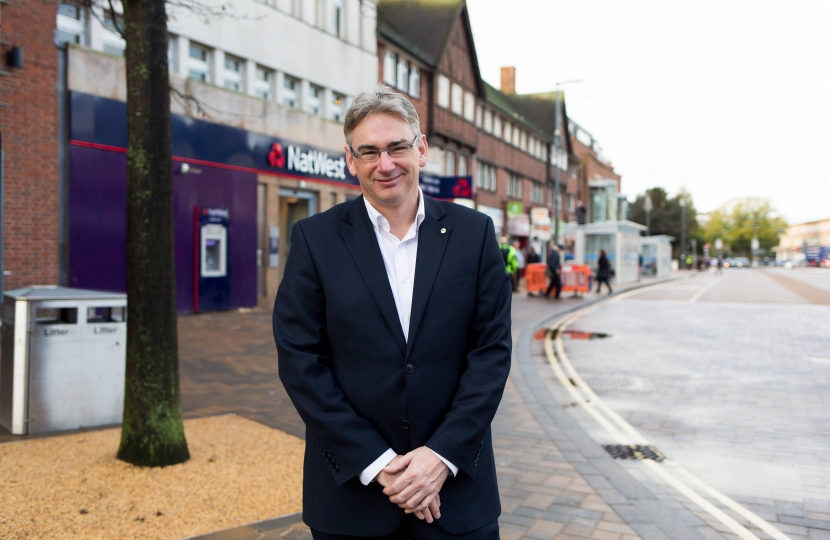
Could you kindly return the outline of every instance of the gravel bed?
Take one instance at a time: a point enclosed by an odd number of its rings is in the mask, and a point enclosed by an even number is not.
[[[111,429],[0,444],[0,538],[26,539],[53,538],[91,539],[179,539],[237,526],[302,510],[302,458],[305,441],[237,415],[222,416],[186,420],[184,424],[191,459],[183,464],[161,468],[139,468],[115,459],[121,429]]]

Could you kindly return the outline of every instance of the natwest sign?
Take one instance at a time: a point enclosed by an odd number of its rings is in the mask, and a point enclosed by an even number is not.
[[[281,140],[277,140],[271,144],[270,148],[265,160],[269,169],[277,169],[289,176],[295,176],[346,183],[352,185],[359,185],[357,178],[351,175],[346,166],[345,153],[332,154],[326,151],[313,147]]]

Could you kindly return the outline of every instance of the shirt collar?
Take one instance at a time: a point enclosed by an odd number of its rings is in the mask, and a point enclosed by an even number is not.
[[[390,227],[388,222],[385,217],[380,214],[368,200],[365,196],[363,198],[370,220],[375,231],[379,231],[390,232]],[[419,199],[418,208],[416,215],[415,226],[416,232],[425,218],[424,198],[420,187],[418,187],[418,195]]]

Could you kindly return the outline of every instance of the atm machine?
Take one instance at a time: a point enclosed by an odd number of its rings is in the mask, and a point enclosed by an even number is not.
[[[194,313],[226,310],[230,309],[230,271],[228,263],[228,244],[230,220],[228,208],[196,207],[194,209],[194,308]]]

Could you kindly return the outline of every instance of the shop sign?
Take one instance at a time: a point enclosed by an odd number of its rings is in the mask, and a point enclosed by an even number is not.
[[[501,209],[482,205],[478,205],[477,210],[483,213],[491,218],[494,224],[494,227],[497,237],[501,235],[504,224],[504,213]]]
[[[519,215],[509,215],[507,222],[507,234],[514,236],[526,237],[530,235],[531,228],[529,216],[525,214]]]
[[[530,212],[531,220],[532,223],[550,223],[550,216],[549,209],[545,207],[538,207],[536,208],[532,208]]]
[[[279,140],[272,143],[266,159],[268,167],[275,169],[283,169],[292,175],[306,176],[310,178],[317,178],[336,181],[345,181],[353,178],[346,168],[345,154],[330,155],[328,152],[312,147]]]
[[[468,199],[472,198],[472,176],[439,176],[420,173],[419,184],[424,194],[434,198],[443,199]]]
[[[514,201],[509,201],[506,205],[507,212],[506,212],[508,216],[521,215],[523,214],[523,203]]]

